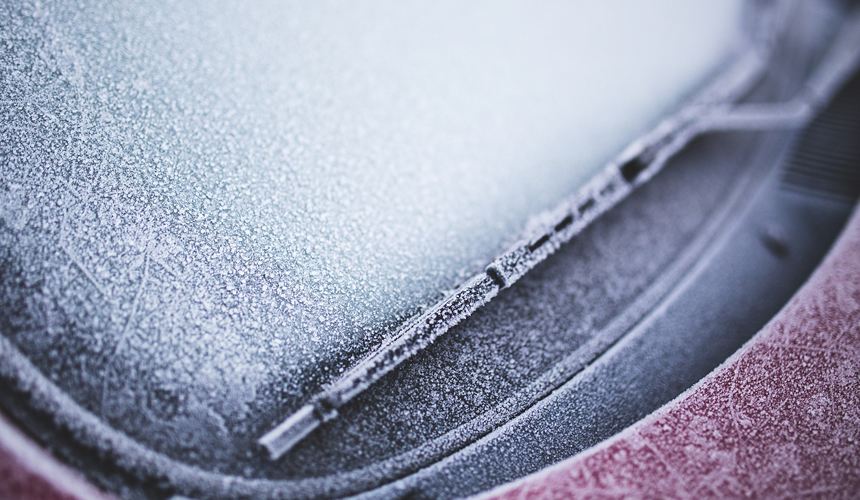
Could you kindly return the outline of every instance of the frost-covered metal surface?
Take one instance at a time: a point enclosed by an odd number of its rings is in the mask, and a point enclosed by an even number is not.
[[[842,237],[813,277],[776,318],[721,368],[666,407],[615,438],[547,470],[481,497],[485,500],[564,498],[799,498],[856,498],[860,491],[860,325],[860,213],[856,213]]]
[[[679,99],[725,53],[737,3],[666,2],[661,7],[626,5],[623,17],[662,35],[645,38],[617,23],[609,3],[570,15],[565,5],[491,7],[373,5],[191,3],[11,3],[0,6],[0,124],[3,335],[72,400],[133,438],[175,458],[202,465],[213,455],[240,461],[253,444],[244,439],[274,424],[254,417],[293,410],[311,393],[383,341],[390,329],[491,261],[534,213],[546,208],[587,180],[595,167]]]
[[[79,475],[58,461],[25,435],[3,416],[0,414],[0,498],[7,500],[117,500],[100,492]]]

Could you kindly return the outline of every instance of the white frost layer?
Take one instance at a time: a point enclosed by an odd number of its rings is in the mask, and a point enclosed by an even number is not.
[[[167,38],[165,50],[181,52],[177,61],[166,69],[171,74],[188,73],[200,78],[177,92],[203,115],[185,129],[211,128],[200,137],[204,154],[212,152],[211,142],[223,140],[239,154],[224,170],[201,169],[198,161],[179,174],[184,186],[192,176],[224,210],[220,219],[262,235],[260,245],[287,270],[283,278],[314,320],[323,315],[326,324],[347,317],[362,325],[407,311],[484,266],[518,233],[530,215],[548,208],[587,180],[607,159],[659,117],[712,68],[734,33],[736,2],[649,2],[609,1],[581,7],[564,2],[536,5],[530,1],[502,8],[495,3],[405,5],[401,2],[324,5],[317,2],[288,6],[243,3],[232,8],[215,3],[199,14],[212,24],[196,44],[177,26],[159,26]],[[334,325],[321,330],[334,336],[339,329]]]
[[[226,398],[253,399],[254,389],[277,379],[299,401],[307,389],[299,374],[315,369],[314,381],[327,380],[381,341],[387,328],[484,267],[516,237],[531,215],[550,208],[589,179],[605,161],[674,106],[715,67],[735,37],[739,1],[663,0],[640,2],[613,0],[583,4],[568,2],[266,2],[179,2],[154,8],[143,2],[34,6],[26,22],[4,25],[3,172],[8,227],[36,239],[18,239],[25,273],[48,276],[44,296],[66,296],[83,282],[98,289],[67,308],[82,317],[104,313],[91,348],[122,365],[148,366],[158,385],[194,383]],[[40,207],[39,215],[17,216],[19,207]],[[250,387],[222,389],[240,379]]]

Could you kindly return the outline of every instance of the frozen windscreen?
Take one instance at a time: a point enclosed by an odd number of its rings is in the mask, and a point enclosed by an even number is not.
[[[258,388],[277,381],[284,398],[301,402],[313,385],[330,379],[384,339],[394,326],[480,270],[517,237],[531,216],[550,208],[580,187],[629,142],[670,111],[720,65],[735,40],[739,1],[669,0],[642,2],[616,0],[586,3],[562,2],[179,2],[156,6],[144,1],[2,6],[3,47],[0,59],[3,242],[23,282],[39,284],[25,304],[42,323],[39,333],[15,339],[24,352],[41,353],[72,343],[85,359],[106,360],[95,378],[66,376],[87,364],[65,366],[33,355],[57,382],[106,416],[121,384],[174,384],[233,401],[237,419]]]

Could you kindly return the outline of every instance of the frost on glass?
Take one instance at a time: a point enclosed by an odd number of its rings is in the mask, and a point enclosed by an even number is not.
[[[726,57],[734,37],[738,2],[671,0],[640,2],[615,0],[583,4],[568,2],[360,2],[109,2],[7,3],[0,8],[0,232],[5,333],[77,401],[131,433],[180,432],[189,440],[242,431],[246,415],[268,408],[293,409],[386,338],[394,328],[481,269],[518,237],[530,216],[548,209],[582,185],[627,143],[676,106]],[[141,391],[156,395],[140,401]]]

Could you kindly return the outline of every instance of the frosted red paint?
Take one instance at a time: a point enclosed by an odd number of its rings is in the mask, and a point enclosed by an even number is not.
[[[718,369],[680,397],[616,437],[559,464],[482,496],[485,500],[599,498],[860,498],[860,213],[855,213],[845,231],[818,270],[782,311],[762,331]]]
[[[75,472],[60,463],[35,443],[25,436],[6,419],[0,415],[0,500],[116,500],[98,491]]]

